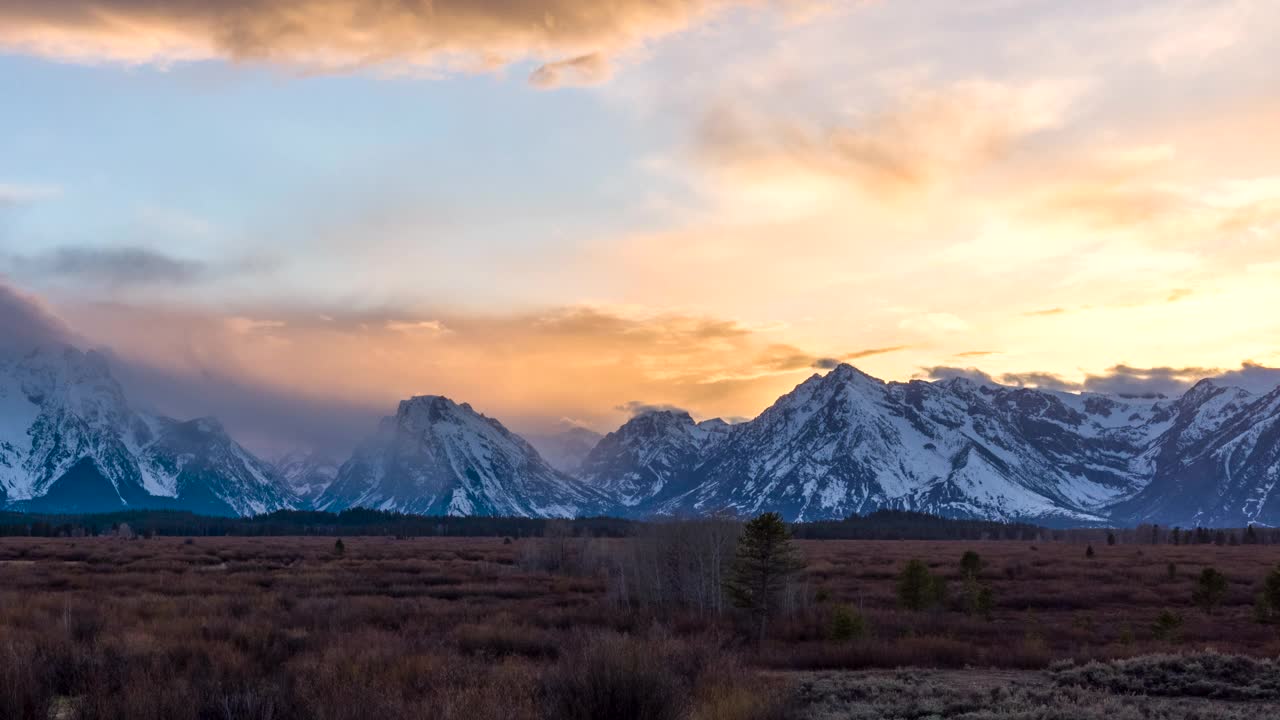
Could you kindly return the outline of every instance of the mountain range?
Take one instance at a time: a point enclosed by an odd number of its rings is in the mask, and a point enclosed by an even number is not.
[[[466,404],[435,395],[406,399],[343,461],[328,453],[290,453],[269,464],[238,445],[212,417],[182,421],[133,409],[100,354],[60,346],[0,360],[0,508],[37,512],[93,512],[130,508],[176,508],[221,515],[250,515],[288,508],[334,510],[365,507],[420,514],[554,516],[614,515],[634,518],[776,511],[793,521],[832,519],[886,508],[916,510],[952,517],[1026,521],[1058,526],[1143,523],[1215,526],[1280,523],[1280,389],[1259,395],[1215,380],[1203,380],[1179,397],[1131,397],[1007,386],[961,378],[938,381],[882,382],[846,364],[808,378],[754,419],[733,425],[718,419],[697,422],[685,411],[660,410],[639,414],[603,438],[580,426],[533,438],[538,447]]]

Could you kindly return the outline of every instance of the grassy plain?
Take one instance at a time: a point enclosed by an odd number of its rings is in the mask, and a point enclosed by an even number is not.
[[[752,646],[733,614],[658,611],[621,602],[610,562],[631,540],[572,540],[573,572],[543,572],[530,561],[542,540],[490,538],[344,538],[340,554],[332,538],[211,538],[142,540],[13,538],[0,539],[0,718],[228,719],[485,718],[649,718],[922,717],[901,707],[875,705],[900,681],[914,687],[964,688],[957,677],[990,678],[1013,672],[1027,688],[1008,696],[1006,705],[1065,692],[1091,693],[1116,704],[1116,719],[1125,717],[1120,696],[1147,693],[1069,678],[1060,662],[1088,663],[1155,654],[1219,653],[1262,659],[1280,657],[1280,628],[1256,622],[1252,608],[1264,574],[1280,563],[1280,546],[1101,546],[1090,560],[1081,546],[1063,543],[867,541],[801,541],[808,568],[789,593],[788,611],[761,646]],[[913,613],[897,607],[897,574],[910,558],[921,558],[948,581],[950,599],[934,610]],[[994,591],[990,618],[964,612],[959,559],[966,550],[976,550],[985,561],[979,578]],[[1209,615],[1191,603],[1195,578],[1209,565],[1225,573],[1231,583],[1222,605]],[[1222,712],[1274,702],[1265,697],[1195,700],[1220,703]],[[832,633],[834,615],[853,612],[862,622],[854,635]],[[977,717],[960,701],[937,717]],[[1152,717],[1183,717],[1167,696],[1149,707],[1175,709]],[[1155,624],[1165,610],[1181,619],[1173,631]],[[871,677],[879,690],[855,689]]]

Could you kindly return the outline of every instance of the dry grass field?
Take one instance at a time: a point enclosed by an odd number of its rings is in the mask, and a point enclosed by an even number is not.
[[[535,570],[528,559],[543,540],[344,538],[341,554],[331,538],[159,538],[147,540],[8,538],[0,540],[0,718],[236,719],[685,717],[719,719],[845,716],[836,708],[812,709],[841,693],[812,690],[832,681],[830,671],[907,668],[1043,674],[1056,661],[1110,660],[1154,653],[1222,652],[1259,658],[1280,657],[1280,627],[1256,622],[1252,605],[1266,573],[1280,563],[1277,546],[1101,546],[1089,560],[1082,546],[1061,543],[809,541],[800,543],[809,567],[788,593],[787,612],[760,647],[753,646],[732,614],[660,611],[620,604],[609,563],[629,540],[573,540],[574,570],[554,573]],[[949,601],[917,613],[898,608],[897,575],[910,558],[921,558],[949,581]],[[959,559],[966,550],[976,550],[985,562],[980,577],[995,594],[990,619],[963,611]],[[1230,589],[1211,615],[1191,603],[1195,577],[1209,565],[1227,574]],[[855,614],[861,622],[854,633],[833,631],[835,616]],[[1157,629],[1156,619],[1167,609],[1182,620],[1176,628]],[[859,690],[844,705],[858,707]]]

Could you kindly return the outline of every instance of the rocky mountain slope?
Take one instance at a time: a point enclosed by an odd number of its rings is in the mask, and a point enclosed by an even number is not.
[[[318,509],[338,510],[355,506],[429,515],[511,515],[545,517],[564,517],[605,513],[610,507],[603,493],[551,467],[528,442],[506,429],[502,424],[473,410],[470,405],[457,403],[440,396],[420,396],[401,402],[396,415],[384,418],[376,434],[359,446],[315,504]]]
[[[569,474],[577,473],[586,457],[602,438],[601,434],[588,428],[562,421],[560,427],[550,432],[528,433],[522,434],[552,467]]]
[[[700,448],[677,430],[692,427],[692,420],[674,424],[670,418],[636,418],[603,441],[584,466],[583,478],[611,493],[629,515],[778,511],[791,520],[829,519],[886,508],[912,509],[948,516],[1032,521],[1056,525],[1151,522],[1182,524],[1280,523],[1276,495],[1280,397],[1256,398],[1244,390],[1203,383],[1177,399],[1121,397],[1015,388],[960,379],[932,382],[885,383],[844,364],[825,375],[814,375],[750,422],[732,427],[723,440]]]
[[[585,482],[603,492],[624,511],[644,510],[660,504],[663,500],[678,496],[689,489],[686,484],[691,478],[690,470],[698,465],[728,434],[730,425],[719,419],[696,423],[688,413],[675,411],[655,411],[636,416],[615,431],[602,438],[584,459],[578,474]]]
[[[436,395],[408,399],[342,464],[322,454],[290,454],[271,466],[244,449],[212,418],[184,422],[133,410],[99,354],[61,347],[0,359],[0,508],[49,512],[91,512],[130,508],[177,508],[216,514],[257,514],[283,508],[345,509],[357,506],[421,514],[562,516],[604,514],[637,517],[778,511],[791,520],[833,519],[883,508],[918,510],[946,516],[1028,521],[1049,524],[1280,525],[1280,388],[1261,396],[1208,379],[1177,398],[1138,398],[1017,388],[966,380],[883,382],[846,365],[807,379],[751,421],[732,426],[717,419],[697,423],[684,411],[657,411],[640,414],[593,444],[590,430],[543,444],[556,459],[557,468],[524,439],[466,405]]]
[[[133,411],[101,355],[66,347],[53,347],[0,359],[0,503],[14,509],[50,512],[92,512],[131,508],[163,508],[184,509],[210,514],[255,514],[293,506],[297,500],[274,470],[232,440],[216,420],[204,419],[185,422]]]
[[[320,497],[336,479],[341,462],[324,452],[305,449],[295,449],[279,457],[273,464],[276,473],[282,478],[297,498],[300,507],[308,507]]]

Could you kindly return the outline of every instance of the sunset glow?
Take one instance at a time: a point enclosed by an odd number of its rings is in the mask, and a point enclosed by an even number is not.
[[[1101,3],[739,0],[449,2],[360,4],[346,0],[249,0],[226,10],[194,0],[20,0],[0,4],[0,275],[8,315],[27,313],[82,345],[110,348],[146,400],[176,414],[224,416],[250,443],[342,442],[409,394],[445,394],[524,430],[566,421],[610,431],[638,404],[681,406],[697,417],[752,417],[796,383],[842,360],[884,379],[904,380],[978,371],[1006,384],[1164,391],[1204,376],[1280,366],[1280,13],[1272,0]],[[282,435],[271,398],[307,417]]]

